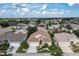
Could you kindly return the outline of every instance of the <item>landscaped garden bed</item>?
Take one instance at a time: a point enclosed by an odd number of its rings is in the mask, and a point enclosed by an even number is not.
[[[48,44],[46,43],[44,43],[44,44],[37,47],[37,52],[40,53],[46,53],[50,52],[48,48]]]
[[[56,44],[55,45],[55,41],[53,37],[54,37],[54,33],[49,31],[50,32],[48,32],[50,36],[52,41],[51,45],[47,45],[49,46],[47,47],[49,52],[50,52],[51,55],[59,56],[63,55],[63,53],[60,47]]]
[[[71,48],[75,53],[79,53],[79,43],[77,41],[74,45],[74,42],[71,42]]]
[[[39,46],[37,48],[38,53],[50,53],[51,55],[60,56],[63,54],[62,50],[60,49],[61,48],[56,45],[54,44],[56,43],[52,42],[51,45],[46,44],[48,43],[43,44],[45,45]]]
[[[9,47],[9,45],[8,40],[4,40],[0,45],[0,55],[7,55],[7,50]]]
[[[25,41],[23,42],[22,42],[20,46],[16,52],[17,53],[23,53],[27,52],[27,50],[29,46],[29,44]]]
[[[50,51],[51,55],[59,56],[63,55],[63,53],[60,47],[58,46],[53,42],[52,43],[48,48]]]

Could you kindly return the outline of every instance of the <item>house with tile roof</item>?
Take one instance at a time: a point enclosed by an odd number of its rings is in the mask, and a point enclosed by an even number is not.
[[[52,41],[50,35],[49,35],[47,30],[45,28],[39,27],[38,26],[38,30],[32,34],[31,35],[28,39],[27,42],[28,42],[30,46],[29,48],[30,52],[29,50],[27,53],[31,53],[29,52],[33,53],[31,52],[36,53],[37,52],[36,49],[38,45],[39,47],[39,43],[41,39],[42,43],[48,43],[50,45]],[[34,49],[32,50],[31,51],[30,49]],[[31,47],[32,47],[33,48],[31,48]],[[33,52],[33,51],[34,51],[35,52]]]

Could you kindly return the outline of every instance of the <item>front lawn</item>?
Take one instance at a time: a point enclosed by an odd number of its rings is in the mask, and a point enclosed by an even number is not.
[[[9,46],[8,40],[4,40],[1,45],[0,49],[2,49],[6,50],[10,47]]]
[[[40,53],[48,53],[49,52],[48,45],[49,44],[45,43],[42,45],[37,47],[37,52]]]
[[[63,54],[62,49],[61,51],[60,47],[58,47],[53,41],[51,45],[49,45],[46,43],[43,44],[45,45],[39,46],[37,48],[38,53],[50,53],[51,55],[60,56]]]
[[[52,43],[48,48],[50,51],[51,55],[60,56],[62,56],[63,53],[60,47],[58,46],[53,42]]]
[[[9,45],[8,40],[6,40],[2,41],[2,43],[0,45],[0,53],[4,53],[2,54],[0,54],[0,55],[5,56],[7,55],[7,50],[9,47]]]
[[[63,53],[60,47],[56,44],[55,43],[54,37],[54,33],[49,31],[50,32],[48,32],[51,38],[52,42],[50,46],[48,48],[50,51],[51,55],[60,56],[63,54]]]

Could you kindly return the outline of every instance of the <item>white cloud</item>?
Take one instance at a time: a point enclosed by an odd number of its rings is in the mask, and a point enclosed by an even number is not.
[[[34,14],[42,15],[53,15],[54,16],[59,15],[63,15],[65,13],[63,9],[62,10],[58,10],[50,11],[44,11],[46,10],[42,11],[38,11],[34,10],[32,11],[34,12],[30,13],[36,15]]]
[[[25,4],[21,4],[22,7],[24,7],[28,5],[24,3]]]
[[[15,3],[10,4],[14,6],[17,4]]]
[[[68,3],[69,6],[72,6],[76,3]]]
[[[16,4],[14,3],[12,3],[11,6],[13,8],[17,8]]]
[[[48,11],[42,11],[42,14],[50,14],[50,12]]]
[[[50,9],[53,11],[57,11],[59,9],[54,8],[56,9]]]
[[[2,9],[1,8],[0,13],[4,13],[8,11],[4,9]]]
[[[62,11],[60,11],[59,14],[62,15],[65,13]]]
[[[41,9],[42,10],[46,9],[48,7],[46,6],[48,5],[44,4]]]
[[[17,15],[26,15],[24,14],[26,13],[22,12]]]
[[[22,13],[23,12],[27,12],[31,10],[27,8],[26,8],[21,8]]]
[[[42,6],[37,5],[35,6],[31,6],[31,8],[40,8]]]
[[[41,12],[39,11],[33,10],[34,11],[30,13],[32,14],[41,14]]]
[[[71,12],[69,11],[71,10],[66,10],[67,13]]]

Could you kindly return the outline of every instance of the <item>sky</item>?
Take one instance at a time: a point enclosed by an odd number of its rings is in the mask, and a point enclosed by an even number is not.
[[[79,4],[73,3],[0,3],[0,18],[47,18],[60,17],[79,17]]]

